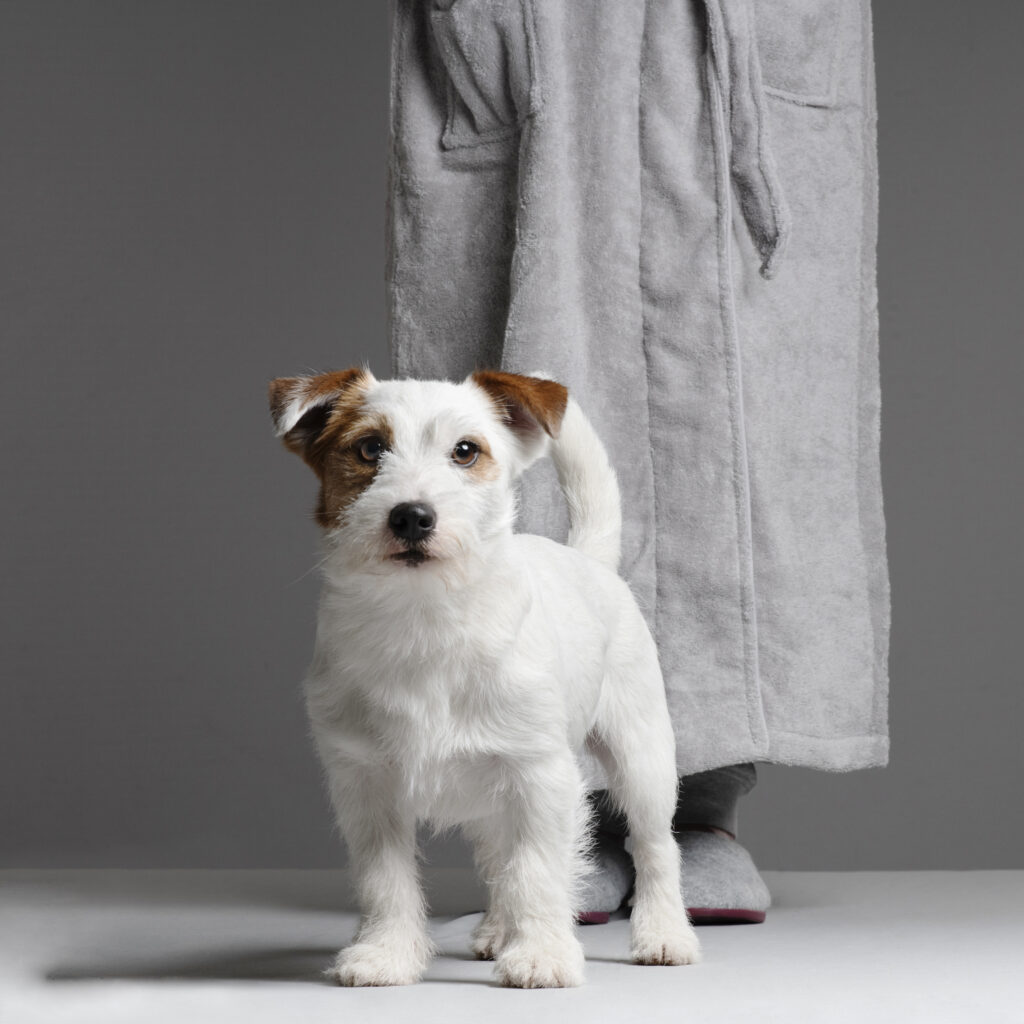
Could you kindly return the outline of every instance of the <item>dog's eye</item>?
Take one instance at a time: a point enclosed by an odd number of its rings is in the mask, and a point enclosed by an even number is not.
[[[380,437],[373,436],[364,439],[357,443],[356,449],[359,456],[364,462],[371,463],[377,462],[386,449],[384,442]]]
[[[457,464],[463,467],[467,467],[471,466],[476,462],[480,452],[480,447],[476,443],[467,440],[463,440],[456,444],[452,451],[451,456],[452,460]]]

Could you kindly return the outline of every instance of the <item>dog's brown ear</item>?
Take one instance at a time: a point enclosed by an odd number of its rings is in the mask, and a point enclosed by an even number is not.
[[[531,435],[541,430],[552,438],[557,438],[568,400],[567,388],[555,381],[543,378],[502,372],[481,370],[471,374],[471,380],[487,392],[508,425],[518,435]]]
[[[349,405],[360,400],[362,393],[375,380],[366,368],[354,368],[311,376],[274,379],[269,386],[269,402],[276,433],[287,447],[317,470],[317,444],[341,404]]]

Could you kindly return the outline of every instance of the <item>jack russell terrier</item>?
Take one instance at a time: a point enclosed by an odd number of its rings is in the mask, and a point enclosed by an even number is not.
[[[613,801],[627,815],[637,878],[631,919],[632,957],[639,964],[682,965],[697,961],[700,946],[684,909],[678,849],[671,828],[677,788],[674,741],[655,644],[633,596],[617,572],[621,516],[618,486],[601,441],[563,386],[549,379],[480,370],[461,383],[410,380],[378,381],[365,368],[277,380],[269,388],[276,434],[314,470],[321,484],[316,516],[327,537],[314,657],[304,684],[312,731],[357,888],[362,920],[355,941],[339,953],[330,973],[342,985],[399,985],[419,981],[432,953],[417,865],[416,824],[459,825],[470,840],[491,901],[472,941],[477,957],[495,960],[498,980],[516,988],[581,985],[585,955],[575,933],[576,899],[588,866],[588,803],[577,752],[588,748],[605,768]],[[569,545],[514,532],[516,478],[546,451],[552,456],[571,515]]]

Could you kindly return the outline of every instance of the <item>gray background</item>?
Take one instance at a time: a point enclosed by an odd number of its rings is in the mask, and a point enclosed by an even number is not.
[[[3,0],[0,4],[0,405],[4,426],[0,471],[0,665],[0,864],[7,866],[331,866],[341,859],[307,739],[298,684],[310,651],[316,590],[312,476],[272,439],[264,397],[271,376],[363,362],[386,374],[383,277],[388,21],[385,3]],[[742,812],[742,834],[763,868],[1024,868],[1020,803],[1024,549],[1021,541],[1024,348],[1019,313],[1024,265],[1021,4],[883,0],[875,8],[882,190],[880,249],[884,464],[894,605],[891,767],[843,776],[769,767]],[[465,855],[455,840],[432,847],[435,862]]]

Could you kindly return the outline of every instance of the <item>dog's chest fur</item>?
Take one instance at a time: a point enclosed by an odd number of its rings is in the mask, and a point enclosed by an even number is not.
[[[583,716],[567,702],[566,678],[553,676],[550,642],[537,632],[544,617],[523,585],[522,573],[512,566],[507,574],[493,572],[475,586],[438,594],[383,585],[369,593],[346,586],[326,587],[321,605],[316,656],[305,686],[316,739],[323,755],[395,772],[420,817],[451,824],[490,812],[490,794],[507,783],[509,772],[528,758],[564,750],[574,726]]]

